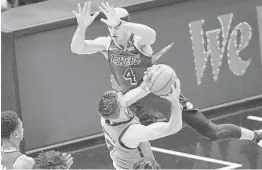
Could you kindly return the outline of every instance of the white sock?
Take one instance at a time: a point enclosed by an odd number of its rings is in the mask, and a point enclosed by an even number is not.
[[[243,140],[252,140],[250,141],[254,140],[255,137],[255,133],[252,131],[248,129],[240,127],[241,131],[241,135],[240,139]]]

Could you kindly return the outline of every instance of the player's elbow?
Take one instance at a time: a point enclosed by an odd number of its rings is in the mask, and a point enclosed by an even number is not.
[[[73,45],[75,46],[71,46],[71,52],[75,54],[91,54],[94,53],[90,50],[89,50],[84,46],[78,45],[80,46]]]
[[[77,48],[77,46],[72,43],[71,46],[71,52],[75,54],[78,54],[79,50],[79,48]]]
[[[71,52],[75,54],[81,54],[83,50],[80,46],[72,45],[71,46]]]
[[[156,40],[156,33],[154,29],[150,28],[148,31],[148,35],[147,40],[149,45],[154,44],[154,43]]]
[[[150,45],[154,44],[154,43],[156,39],[156,34],[155,30],[149,27],[146,27],[148,28],[144,31],[143,36],[141,36],[142,39],[140,41],[141,44]]]
[[[77,51],[74,47],[73,49],[71,45],[71,52],[75,54],[77,54]]]
[[[183,126],[183,124],[182,120],[183,119],[179,120],[174,124],[171,125],[170,129],[169,133],[170,131],[170,134],[174,134],[181,130]]]

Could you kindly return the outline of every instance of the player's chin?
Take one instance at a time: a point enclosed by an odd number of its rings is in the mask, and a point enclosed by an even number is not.
[[[113,40],[115,41],[119,41],[121,39],[117,36],[112,36]]]
[[[117,110],[117,111],[110,115],[109,118],[109,119],[114,120],[121,118],[120,117],[120,110]]]

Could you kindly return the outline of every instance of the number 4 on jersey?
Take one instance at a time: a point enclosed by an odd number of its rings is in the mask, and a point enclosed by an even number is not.
[[[130,84],[133,85],[137,85],[137,82],[133,71],[132,68],[127,68],[125,71],[123,76],[125,80],[129,80]]]

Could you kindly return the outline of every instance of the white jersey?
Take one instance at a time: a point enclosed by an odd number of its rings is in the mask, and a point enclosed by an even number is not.
[[[109,121],[108,121],[103,118],[101,118],[101,123],[104,134],[105,140],[108,148],[110,152],[110,156],[113,161],[113,164],[116,169],[133,169],[133,165],[145,157],[148,157],[154,160],[155,159],[151,148],[150,142],[141,142],[139,146],[136,148],[129,148],[122,143],[121,140],[122,137],[126,131],[131,125],[140,123],[137,117],[134,117],[127,121],[111,125],[110,126]]]

